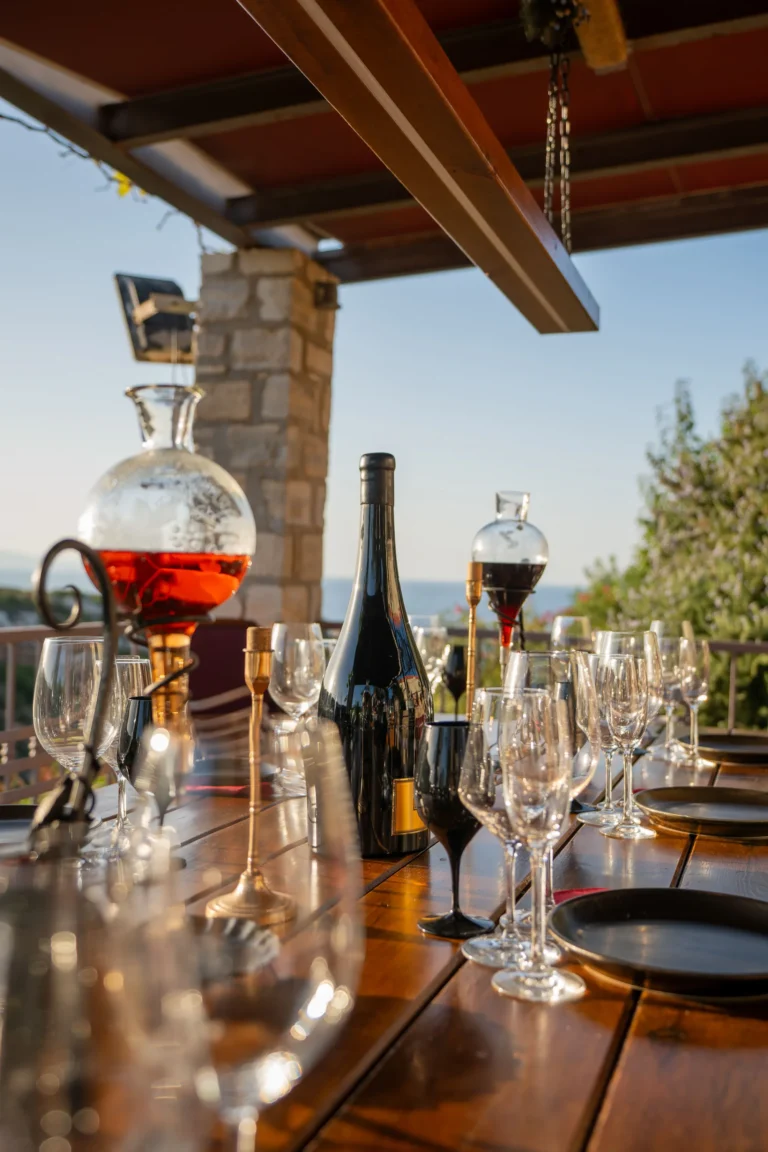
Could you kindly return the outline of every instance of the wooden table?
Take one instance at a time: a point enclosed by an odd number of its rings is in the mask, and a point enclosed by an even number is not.
[[[627,988],[580,969],[589,987],[584,1000],[550,1008],[502,999],[490,988],[491,971],[464,961],[456,945],[424,937],[415,926],[418,917],[447,908],[451,884],[445,851],[436,843],[421,854],[392,861],[364,863],[361,909],[367,932],[367,952],[355,1010],[332,1050],[285,1101],[266,1112],[259,1123],[259,1149],[363,1152],[470,1150],[477,1152],[680,1152],[764,1152],[768,1147],[768,1009],[764,1000],[729,1007],[700,1005]],[[662,834],[635,844],[610,840],[571,819],[558,847],[555,875],[557,889],[639,886],[682,886],[768,898],[768,848]],[[189,866],[181,878],[190,907],[236,878],[246,853],[246,809],[243,799],[208,798],[195,800],[174,816]],[[503,888],[500,846],[482,829],[463,857],[462,904],[466,911],[487,915],[500,913]],[[304,801],[291,799],[264,811],[261,828],[268,877],[306,858]],[[636,787],[693,781],[692,772],[642,760],[636,767]],[[695,782],[768,788],[768,771],[720,769]],[[520,894],[527,892],[528,876],[521,877]]]

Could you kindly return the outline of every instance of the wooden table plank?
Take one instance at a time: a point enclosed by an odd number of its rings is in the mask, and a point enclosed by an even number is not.
[[[450,875],[446,852],[438,843],[379,884],[362,899],[363,920],[367,935],[367,951],[356,1002],[351,1018],[333,1048],[285,1101],[265,1113],[259,1125],[259,1148],[280,1149],[302,1147],[326,1114],[330,1114],[386,1051],[459,964],[457,944],[426,938],[415,925],[420,916],[447,909],[450,899]],[[503,889],[501,849],[496,840],[482,830],[465,852],[462,869],[462,905],[466,911],[488,915],[499,908]]]
[[[652,1124],[654,1152],[673,1152],[684,1143],[700,1152],[762,1152],[768,1140],[768,1106],[763,1093],[754,1089],[764,1079],[768,1061],[768,1006],[765,1000],[704,1005],[645,992],[641,997],[589,1146],[589,1152],[610,1152],[618,1146],[628,1152],[648,1149],[648,1128],[626,1122],[629,1116],[648,1116]],[[748,844],[698,837],[681,880],[681,886],[768,899],[768,845]],[[719,771],[715,786],[745,787],[768,791],[768,771],[725,767]]]
[[[503,999],[490,988],[490,971],[463,962],[431,1003],[427,1004],[395,1048],[387,1052],[374,1072],[324,1128],[313,1148],[347,1152],[374,1148],[383,1152],[408,1149],[471,1149],[477,1152],[518,1148],[533,1152],[577,1147],[586,1136],[638,996],[629,989],[587,975],[589,990],[585,1000],[551,1009]],[[555,871],[556,888],[670,885],[674,879],[689,841],[665,835],[635,844],[605,839],[596,829],[580,825],[557,856]],[[667,775],[667,766],[645,762],[642,782],[648,787]]]

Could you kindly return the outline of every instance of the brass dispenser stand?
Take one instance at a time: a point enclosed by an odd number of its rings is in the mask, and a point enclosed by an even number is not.
[[[466,597],[469,607],[467,662],[466,708],[467,719],[471,721],[476,681],[476,633],[477,629],[476,610],[482,596],[482,562],[470,561],[468,567],[466,585]]]
[[[247,629],[247,646],[245,650],[245,680],[252,697],[250,729],[250,763],[249,844],[246,868],[234,889],[210,900],[206,907],[206,918],[231,918],[252,920],[261,925],[281,923],[293,917],[296,912],[295,902],[288,896],[271,890],[257,866],[259,805],[261,777],[260,772],[261,723],[263,707],[263,698],[269,683],[271,667],[271,628],[251,627]]]

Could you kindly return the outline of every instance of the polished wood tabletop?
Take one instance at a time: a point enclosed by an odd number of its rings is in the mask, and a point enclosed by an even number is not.
[[[704,1004],[633,989],[579,967],[589,989],[581,1001],[549,1007],[502,999],[490,986],[492,971],[464,961],[457,945],[423,936],[416,926],[420,916],[445,910],[451,901],[447,853],[436,843],[422,853],[393,860],[364,862],[361,910],[367,936],[367,950],[355,1009],[332,1049],[284,1101],[265,1112],[259,1121],[258,1148],[286,1151],[309,1148],[325,1152],[473,1150],[477,1152],[680,1152],[764,1152],[768,1147],[768,1000]],[[680,886],[768,899],[768,847],[661,833],[654,839],[632,843],[607,839],[571,817],[557,848],[555,889]],[[247,803],[243,798],[200,796],[172,816],[188,866],[179,878],[191,911],[199,912],[212,892],[230,886],[244,864],[247,838]],[[309,858],[304,799],[275,802],[262,813],[261,839],[263,870],[276,887],[301,873]],[[498,916],[504,900],[501,845],[482,829],[465,852],[462,871],[462,907],[470,913]],[[689,782],[768,789],[768,769],[719,768],[697,773],[642,759],[635,767],[636,788]],[[525,900],[529,881],[525,864],[519,870],[519,895]],[[107,815],[108,795],[100,804]]]

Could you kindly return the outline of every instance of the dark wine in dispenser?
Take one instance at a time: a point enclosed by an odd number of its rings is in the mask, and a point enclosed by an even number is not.
[[[520,564],[491,562],[483,564],[483,589],[487,593],[490,606],[499,620],[502,646],[508,647],[511,641],[511,634],[522,606],[529,594],[537,584],[545,568],[545,564]]]

